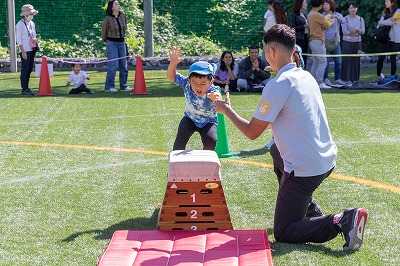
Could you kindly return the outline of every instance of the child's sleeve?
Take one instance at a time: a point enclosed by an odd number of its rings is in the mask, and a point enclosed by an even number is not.
[[[86,72],[81,70],[82,74],[85,80],[86,79],[89,77],[87,73]]]
[[[182,88],[185,88],[188,82],[188,77],[186,77],[180,74],[181,73],[176,73],[174,83],[175,84]]]
[[[73,82],[72,72],[69,77],[67,82],[69,83]]]

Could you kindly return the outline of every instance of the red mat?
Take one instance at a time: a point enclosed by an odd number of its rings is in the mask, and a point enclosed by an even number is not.
[[[127,265],[132,266],[169,266],[173,265],[188,266],[266,266],[273,265],[270,247],[266,230],[237,230],[215,231],[165,231],[153,230],[145,231],[125,230],[115,231],[108,247],[98,261],[98,265],[104,266],[108,265],[119,266]]]

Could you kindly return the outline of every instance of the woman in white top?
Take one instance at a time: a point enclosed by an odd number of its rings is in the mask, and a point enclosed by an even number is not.
[[[342,54],[359,54],[362,50],[362,46],[361,37],[365,32],[365,26],[364,19],[356,14],[358,9],[356,4],[352,2],[348,5],[348,9],[349,15],[343,18],[342,27],[343,36],[342,45]],[[346,83],[352,83],[359,80],[360,76],[360,57],[354,57],[346,56],[342,58],[341,79]]]
[[[35,95],[36,93],[32,92],[29,87],[29,83],[30,75],[33,69],[34,60],[37,49],[37,44],[36,35],[35,24],[33,20],[34,15],[38,14],[38,11],[34,9],[32,5],[28,4],[22,7],[21,10],[22,11],[20,15],[23,17],[16,25],[16,41],[20,51],[21,63],[21,73],[20,78],[22,91],[22,95]]]
[[[395,17],[396,13],[399,15],[400,11],[398,8],[397,1],[393,0],[385,0],[385,8],[379,21],[377,26],[391,26],[389,33],[389,38],[390,38],[389,42],[385,43],[381,43],[379,51],[382,53],[387,52],[398,52],[400,48],[400,19]],[[384,77],[382,73],[383,63],[386,56],[379,56],[377,64],[377,71],[378,81]],[[390,55],[391,69],[391,75],[396,75],[397,68],[397,64],[396,59],[397,55]]]
[[[285,10],[284,6],[282,2],[275,0],[277,1],[274,1],[271,7],[271,11],[273,12],[273,15],[268,16],[267,20],[265,22],[264,27],[263,29],[265,34],[272,26],[273,26],[277,24],[282,24],[289,25],[287,16]],[[266,60],[265,55],[264,49],[262,49],[262,60]],[[264,47],[264,43],[263,41],[263,45]]]

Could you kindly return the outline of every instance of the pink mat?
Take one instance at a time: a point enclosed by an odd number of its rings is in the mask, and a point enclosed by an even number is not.
[[[205,231],[167,231],[151,230],[145,231],[125,230],[115,231],[108,246],[103,254],[98,261],[98,265],[104,266],[109,265],[128,266],[169,266],[173,265],[188,266],[265,266],[273,265],[270,247],[266,230],[247,230]]]

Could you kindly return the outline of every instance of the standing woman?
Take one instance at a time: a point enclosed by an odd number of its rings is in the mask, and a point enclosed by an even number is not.
[[[382,13],[382,15],[378,23],[378,26],[391,26],[389,33],[389,42],[385,43],[380,43],[380,47],[379,51],[380,53],[389,52],[398,52],[400,47],[400,28],[399,19],[394,17],[395,13],[400,13],[398,9],[397,1],[393,0],[385,0],[385,8]],[[377,68],[377,72],[378,80],[381,80],[384,76],[382,73],[383,63],[386,56],[378,56]],[[397,68],[397,64],[396,60],[397,54],[392,54],[394,55],[390,55],[391,69],[391,75],[396,75]]]
[[[341,47],[339,42],[340,38],[340,24],[342,23],[343,17],[340,13],[336,12],[336,3],[332,0],[323,0],[323,8],[324,12],[322,14],[323,17],[328,17],[332,23],[329,28],[325,30],[325,44],[330,41],[332,42],[336,42],[336,46],[333,50],[329,50],[327,45],[326,48],[326,54],[337,55],[342,54]],[[341,73],[342,57],[337,56],[333,57],[334,65],[334,79],[333,84],[340,85],[346,85],[341,79],[340,74]],[[332,84],[329,78],[329,62],[333,59],[328,57],[324,75],[324,81],[326,85],[331,86]]]
[[[34,9],[33,5],[27,4],[21,8],[22,13],[20,14],[23,18],[16,24],[16,41],[18,45],[20,51],[21,63],[21,72],[20,79],[22,91],[22,95],[37,95],[29,89],[29,85],[30,75],[33,69],[34,60],[37,49],[37,44],[36,35],[35,24],[33,20],[34,15],[38,14],[38,11]]]
[[[290,17],[290,27],[294,29],[296,32],[296,44],[300,46],[302,50],[306,53],[308,52],[308,46],[309,38],[308,40],[309,32],[309,26],[305,13],[303,13],[307,11],[307,0],[295,0],[292,9],[293,11]],[[307,61],[307,55],[303,55],[304,65],[306,65]]]
[[[126,15],[119,11],[121,10],[120,3],[116,0],[112,0],[108,2],[105,19],[103,20],[102,29],[102,39],[106,42],[107,66],[107,73],[105,85],[105,92],[119,92],[115,87],[115,80],[116,72],[119,66],[119,74],[120,90],[132,90],[127,84],[128,73],[127,60],[127,47],[124,39],[127,25]]]
[[[348,5],[348,9],[349,15],[343,18],[342,27],[343,36],[342,45],[342,54],[356,54],[362,51],[362,44],[361,37],[365,32],[365,26],[364,19],[357,15],[357,6],[353,1]],[[341,79],[347,84],[349,80],[352,83],[359,80],[360,76],[360,57],[346,57],[346,56],[342,58]]]
[[[289,25],[287,16],[283,3],[277,0],[276,0],[272,3],[271,10],[273,14],[269,16],[265,22],[264,28],[263,29],[265,34],[272,26],[273,26],[277,24],[282,24]],[[263,46],[262,51],[262,60],[266,61],[264,48]],[[262,41],[263,45],[264,46],[264,41]]]

